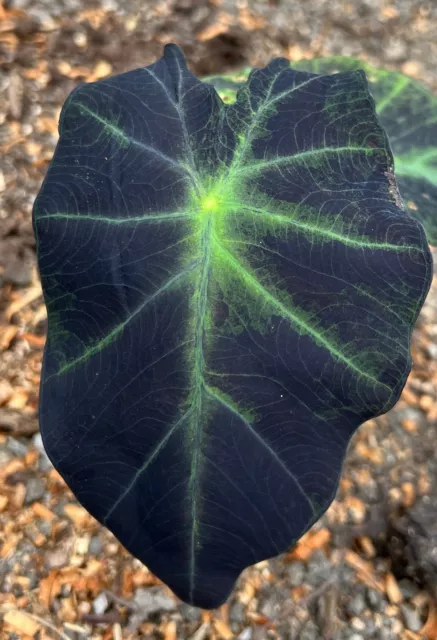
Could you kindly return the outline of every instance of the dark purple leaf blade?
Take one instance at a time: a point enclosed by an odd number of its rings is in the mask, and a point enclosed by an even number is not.
[[[398,398],[410,369],[410,333],[431,282],[431,260],[422,226],[399,208],[387,138],[377,121],[364,74],[360,71],[324,76],[290,70],[287,60],[279,59],[252,73],[234,105],[224,105],[213,88],[191,75],[177,46],[166,46],[163,58],[152,66],[75,89],[61,113],[59,144],[34,208],[34,224],[49,326],[42,376],[40,408],[41,431],[48,454],[81,503],[183,600],[209,609],[223,603],[243,568],[287,550],[319,518],[334,498],[348,441],[362,422],[391,408]]]

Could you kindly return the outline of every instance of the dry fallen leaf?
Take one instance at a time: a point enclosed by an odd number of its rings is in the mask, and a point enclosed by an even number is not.
[[[395,605],[400,603],[403,601],[403,597],[397,582],[393,574],[389,573],[386,576],[385,586],[387,595],[390,602]]]
[[[405,430],[411,433],[413,433],[417,431],[418,426],[416,421],[410,418],[405,418],[407,419],[402,420],[402,425]]]
[[[376,557],[376,550],[374,545],[371,539],[367,536],[360,536],[357,541],[366,557],[366,558],[370,559]]]
[[[15,325],[11,325],[5,326],[2,325],[0,328],[0,351],[4,351],[9,348],[13,340],[16,336],[19,330],[19,326]]]
[[[172,620],[165,624],[163,631],[164,639],[165,640],[177,640],[177,627],[176,622]]]
[[[267,24],[264,18],[260,16],[250,12],[247,7],[242,7],[239,12],[239,19],[240,23],[246,30],[251,31],[262,28]]]
[[[242,604],[247,606],[254,596],[256,591],[255,585],[252,580],[248,579],[243,582],[242,588],[238,595],[238,599]]]
[[[17,69],[13,69],[9,75],[8,93],[9,103],[9,112],[13,119],[18,120],[20,119],[22,113],[24,88],[22,78]]]
[[[64,512],[74,524],[78,528],[83,528],[90,521],[90,517],[87,511],[82,507],[75,504],[71,503],[64,506]]]
[[[298,560],[305,561],[309,559],[315,550],[325,548],[330,542],[332,535],[328,529],[323,528],[315,532],[310,531],[301,538],[295,548],[286,556],[288,560]]]
[[[0,495],[0,514],[5,509],[8,503],[8,498],[4,495]]]
[[[41,336],[33,334],[28,332],[21,335],[21,339],[26,340],[29,345],[30,346],[36,349],[43,349],[46,340],[46,336]]]
[[[437,609],[435,605],[431,604],[427,620],[425,624],[420,631],[420,637],[429,640],[437,640]]]
[[[12,504],[17,508],[15,509],[21,509],[23,506],[26,494],[26,485],[20,482],[16,485],[15,490],[12,496],[11,500]]]
[[[47,520],[51,521],[55,519],[56,519],[56,515],[47,507],[39,502],[35,502],[32,506],[32,509],[35,515],[36,516],[45,520]]]
[[[381,592],[385,592],[385,583],[375,575],[373,565],[369,562],[364,560],[352,550],[347,550],[345,554],[345,560],[347,564],[356,570],[358,579],[368,586],[378,590]]]
[[[358,442],[355,449],[357,454],[363,458],[376,465],[381,465],[384,461],[384,456],[382,451],[377,447],[372,447],[368,446],[363,442]]]
[[[22,460],[18,458],[15,458],[10,461],[0,468],[0,479],[6,478],[6,477],[24,469],[25,468],[24,464]]]
[[[366,506],[362,500],[357,497],[353,495],[347,495],[343,502],[344,505],[347,509],[350,516],[355,524],[360,524],[364,521],[366,514]]]
[[[412,482],[404,482],[401,487],[403,495],[403,499],[402,503],[404,507],[409,508],[414,504],[415,500],[415,488]]]
[[[59,572],[56,570],[52,570],[47,577],[41,580],[39,587],[39,602],[48,610],[54,598],[60,593],[62,585],[59,576]]]
[[[0,380],[0,406],[2,406],[7,402],[9,401],[12,396],[14,391],[12,385],[6,380]]]
[[[14,392],[12,396],[7,403],[7,408],[15,410],[20,410],[24,408],[27,404],[29,399],[29,390],[25,388],[21,387],[15,387]]]
[[[220,12],[217,17],[216,21],[212,24],[209,25],[197,34],[197,40],[200,42],[205,42],[210,40],[228,31],[233,19],[231,15],[225,12]]]
[[[235,636],[227,624],[222,620],[218,619],[214,619],[213,622],[214,627],[219,636],[225,640],[229,640]]]
[[[417,634],[409,630],[404,630],[403,634],[402,632],[401,640],[424,640],[424,637]]]
[[[33,637],[40,629],[40,625],[34,620],[25,613],[14,609],[9,611],[5,614],[3,619],[6,625],[10,626],[12,630],[25,635]]]
[[[102,60],[97,63],[94,68],[91,74],[89,75],[88,80],[89,82],[93,82],[101,79],[111,74],[113,70],[112,65],[107,62]]]
[[[35,300],[42,296],[42,292],[41,285],[37,283],[30,288],[22,295],[16,300],[9,304],[9,305],[4,312],[4,315],[7,320],[11,319],[13,315],[22,309]]]

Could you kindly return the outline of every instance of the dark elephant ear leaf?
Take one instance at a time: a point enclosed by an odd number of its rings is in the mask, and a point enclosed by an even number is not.
[[[437,98],[420,83],[400,73],[374,67],[358,59],[343,57],[326,57],[328,58],[307,59],[292,63],[294,68],[319,74],[328,74],[363,69],[366,73],[371,92],[376,102],[376,112],[389,138],[395,161],[395,172],[399,190],[407,210],[421,221],[425,228],[430,244],[437,245]],[[249,75],[250,68],[233,75],[213,76],[205,79],[215,86],[222,98],[229,103],[234,101],[239,88]]]
[[[362,422],[391,408],[397,400],[410,370],[410,335],[430,283],[432,263],[422,226],[400,207],[386,135],[378,123],[363,71],[321,75],[290,69],[287,59],[277,59],[250,74],[234,103],[225,106],[214,89],[188,72],[181,50],[171,44],[156,64],[79,88],[68,98],[61,115],[59,144],[34,208],[34,224],[49,327],[42,374],[40,421],[46,451],[81,503],[183,600],[209,609],[223,603],[244,567],[287,550],[325,511],[335,495],[344,455],[351,436]]]

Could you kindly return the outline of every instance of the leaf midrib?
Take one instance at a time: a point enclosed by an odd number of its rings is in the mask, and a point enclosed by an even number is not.
[[[188,438],[192,448],[190,476],[188,486],[190,501],[189,579],[190,583],[190,599],[194,602],[196,571],[196,554],[199,541],[199,526],[201,478],[204,463],[202,453],[204,438],[203,418],[205,407],[205,372],[206,366],[204,348],[208,308],[208,292],[211,269],[213,222],[212,216],[208,215],[204,219],[199,231],[199,276],[197,285],[193,295],[194,315],[194,330],[193,363],[191,374],[191,385],[192,391],[188,399],[189,404],[192,408],[192,413],[188,428]]]

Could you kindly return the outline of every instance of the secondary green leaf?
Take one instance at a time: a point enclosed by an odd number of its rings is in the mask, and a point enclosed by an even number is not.
[[[354,58],[335,57],[296,61],[292,63],[294,68],[321,74],[328,74],[363,69],[366,73],[370,88],[376,103],[376,112],[389,138],[395,159],[395,173],[399,189],[405,205],[410,213],[418,218],[424,224],[430,244],[437,244],[437,98],[420,83],[400,73],[373,67],[367,63]],[[248,67],[235,74],[227,74],[205,78],[209,82],[215,86],[225,103],[234,103],[238,89],[246,80],[250,72]]]
[[[224,105],[213,88],[190,73],[178,47],[167,46],[161,59],[149,67],[80,87],[69,96],[61,115],[59,144],[34,208],[34,225],[49,326],[42,375],[40,419],[44,443],[50,458],[83,505],[183,599],[198,606],[215,607],[225,600],[240,572],[248,565],[286,550],[316,521],[333,499],[348,441],[361,422],[392,407],[398,398],[412,364],[409,351],[411,331],[431,281],[430,256],[422,226],[399,207],[388,141],[376,118],[364,74],[356,71],[330,76],[292,70],[282,58],[251,74],[232,105]]]

